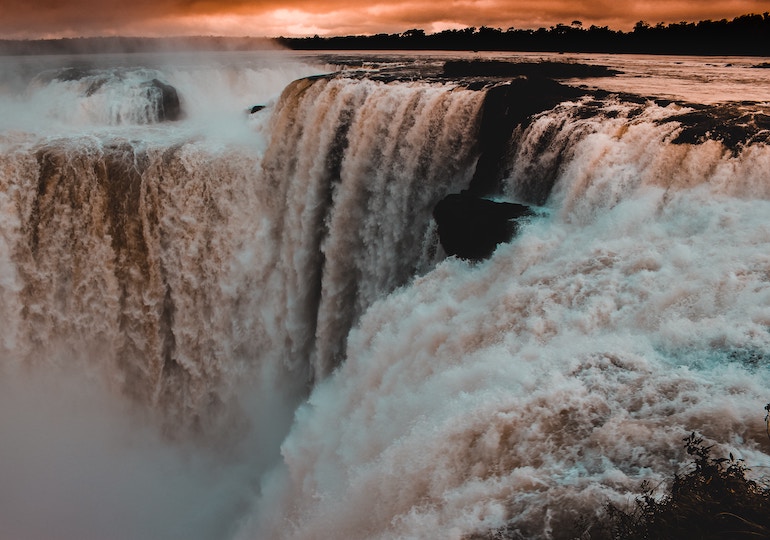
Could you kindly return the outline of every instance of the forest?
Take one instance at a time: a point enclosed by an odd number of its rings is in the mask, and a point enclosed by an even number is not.
[[[631,31],[625,32],[592,25],[586,28],[579,20],[535,30],[510,28],[506,30],[487,27],[450,30],[429,34],[419,29],[413,29],[397,34],[381,34],[365,36],[287,38],[279,37],[276,41],[289,48],[299,50],[451,50],[474,51],[527,51],[550,52],[623,53],[700,55],[735,55],[770,56],[770,13],[741,15],[731,20],[688,22],[651,25],[644,21],[638,21]]]
[[[182,50],[252,50],[280,48],[299,50],[422,50],[616,53],[695,55],[729,55],[770,56],[770,13],[741,15],[731,20],[648,24],[641,20],[628,32],[593,25],[586,27],[578,20],[545,28],[531,29],[472,27],[429,34],[420,29],[411,29],[400,33],[388,34],[321,37],[218,37],[210,36],[157,38],[115,37],[69,38],[40,40],[0,40],[0,55],[59,54],[165,51]]]

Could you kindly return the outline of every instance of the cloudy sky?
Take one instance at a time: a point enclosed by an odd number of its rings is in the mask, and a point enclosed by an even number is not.
[[[117,35],[146,36],[192,35],[278,36],[371,34],[400,32],[412,28],[421,28],[430,33],[450,28],[487,26],[501,28],[539,28],[580,20],[586,26],[593,24],[628,31],[636,21],[644,20],[650,23],[732,18],[743,14],[770,11],[770,0],[439,0],[102,0],[0,0],[0,38],[39,38]]]

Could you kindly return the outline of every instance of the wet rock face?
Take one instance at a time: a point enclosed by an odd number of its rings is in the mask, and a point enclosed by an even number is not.
[[[515,203],[497,202],[472,196],[467,190],[457,194],[449,194],[434,207],[433,215],[437,224],[441,244],[447,255],[454,255],[467,260],[477,261],[489,258],[498,244],[510,241],[517,231],[517,219],[533,214],[529,207]]]
[[[111,120],[115,123],[150,123],[179,120],[183,114],[179,96],[176,88],[160,79],[161,74],[155,70],[135,69],[97,69],[87,66],[66,68],[45,72],[37,76],[32,84],[36,86],[44,86],[64,83],[64,90],[76,92],[81,97],[90,98],[101,95],[105,96],[109,111],[118,111]],[[106,117],[112,113],[105,113]]]
[[[661,122],[678,122],[681,126],[681,131],[671,142],[675,144],[701,144],[708,140],[714,140],[722,142],[725,146],[735,153],[742,147],[753,144],[770,142],[770,108],[759,106],[755,104],[730,103],[712,106],[701,106],[692,111],[663,119]]]
[[[181,109],[180,102],[176,88],[155,78],[144,84],[148,88],[149,96],[157,100],[159,121],[173,121],[178,120],[181,116]]]
[[[514,69],[524,70],[526,75],[489,88],[485,83],[486,92],[479,133],[479,159],[468,189],[458,194],[449,194],[434,207],[433,216],[437,224],[441,244],[446,254],[473,261],[483,260],[491,256],[498,244],[511,241],[518,229],[518,219],[532,215],[530,208],[521,204],[497,202],[484,198],[501,192],[500,182],[506,173],[501,168],[513,134],[518,127],[527,125],[536,114],[551,109],[563,101],[585,95],[587,91],[565,85],[544,76],[542,71],[551,67],[560,69],[564,66],[552,66],[517,64]],[[471,70],[476,76],[479,69],[486,75],[499,75],[498,71],[512,68],[506,63],[501,65],[484,63],[477,65],[472,63],[449,66],[450,70]],[[547,196],[547,191],[542,197],[543,201]]]
[[[537,62],[515,62],[499,60],[453,60],[445,62],[443,70],[444,75],[450,77],[518,77],[523,76],[556,79],[599,77],[611,77],[621,72],[601,65],[591,65],[572,62],[543,61]]]
[[[585,95],[586,91],[564,85],[550,79],[539,77],[528,77],[513,80],[506,84],[496,86],[487,90],[482,115],[479,139],[480,156],[469,189],[475,196],[485,196],[500,192],[499,182],[503,175],[501,167],[504,162],[503,156],[507,149],[513,133],[518,126],[525,126],[534,115],[552,108],[563,101]]]

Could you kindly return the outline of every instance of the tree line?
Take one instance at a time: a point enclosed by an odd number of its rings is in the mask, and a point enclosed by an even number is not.
[[[106,52],[133,52],[189,50],[252,50],[282,47],[298,50],[425,50],[628,53],[697,55],[733,55],[770,56],[770,13],[741,15],[731,20],[650,24],[644,21],[638,21],[631,31],[625,32],[595,25],[585,28],[580,20],[535,30],[510,28],[506,30],[484,26],[445,31],[429,34],[420,29],[411,29],[401,33],[334,37],[280,37],[276,38],[203,36],[158,38],[114,37],[72,38],[37,40],[0,40],[0,54],[11,55],[34,54],[68,54]]]
[[[428,50],[495,51],[572,52],[671,54],[698,55],[739,55],[770,56],[770,13],[742,15],[731,20],[726,19],[651,25],[641,20],[628,32],[613,30],[605,26],[584,27],[581,21],[532,30],[509,28],[505,30],[483,26],[428,34],[422,29],[411,29],[401,33],[354,36],[289,38],[280,37],[276,40],[283,46],[297,50]]]

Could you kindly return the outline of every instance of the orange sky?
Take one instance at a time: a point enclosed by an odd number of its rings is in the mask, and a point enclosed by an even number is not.
[[[429,33],[445,29],[486,26],[501,28],[539,28],[580,20],[586,26],[593,24],[628,31],[636,21],[644,20],[650,23],[730,18],[743,14],[770,11],[770,0],[657,0],[635,1],[611,0],[269,0],[0,0],[0,38],[40,38],[112,35],[149,36],[189,35],[279,36],[372,34],[400,32],[412,28],[423,28]]]

